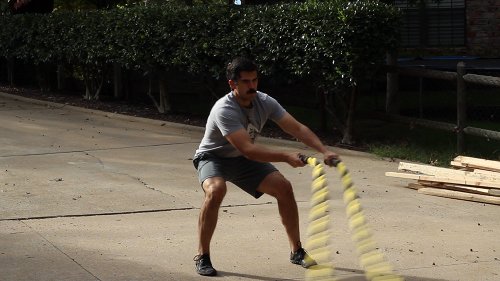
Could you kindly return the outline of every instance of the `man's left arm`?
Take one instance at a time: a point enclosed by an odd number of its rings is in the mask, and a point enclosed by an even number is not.
[[[289,134],[308,146],[323,154],[325,159],[323,160],[328,161],[339,158],[337,154],[327,149],[315,133],[311,131],[308,127],[297,121],[293,116],[286,112],[283,117],[276,122],[283,131]]]

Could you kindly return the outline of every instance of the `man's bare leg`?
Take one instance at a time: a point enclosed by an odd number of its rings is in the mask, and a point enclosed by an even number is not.
[[[217,177],[206,179],[203,183],[203,188],[205,192],[205,198],[202,206],[200,212],[198,224],[199,243],[198,252],[200,254],[210,254],[210,243],[217,224],[219,209],[227,190],[226,184],[223,178]]]
[[[265,193],[274,197],[277,199],[278,207],[280,216],[288,237],[291,251],[295,252],[301,247],[300,242],[299,220],[298,209],[291,184],[281,173],[276,171],[268,175],[260,185],[258,191]]]
[[[205,192],[205,198],[202,206],[200,212],[198,224],[199,243],[198,250],[198,254],[194,259],[196,262],[196,270],[198,274],[205,276],[212,276],[217,275],[217,271],[213,268],[210,257],[210,243],[215,230],[218,218],[218,211],[226,193],[227,188],[224,179],[217,177],[211,178],[204,181],[202,186]]]
[[[316,261],[307,254],[307,253],[302,247],[300,240],[299,220],[298,209],[291,184],[280,172],[273,172],[266,177],[257,190],[270,195],[277,199],[279,212],[287,233],[291,249],[290,262],[301,265],[302,267],[306,268],[316,264]]]

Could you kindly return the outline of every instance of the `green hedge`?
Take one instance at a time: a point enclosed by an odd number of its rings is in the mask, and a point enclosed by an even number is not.
[[[277,74],[302,78],[311,78],[321,84],[330,85],[340,82],[352,82],[369,72],[383,61],[388,50],[397,47],[398,39],[399,12],[390,6],[374,1],[360,1],[348,2],[339,0],[316,4],[293,4],[254,6],[202,5],[189,7],[167,6],[142,6],[104,11],[93,11],[73,13],[55,13],[47,15],[0,15],[0,57],[21,60],[34,64],[47,63],[64,63],[96,70],[115,62],[130,68],[136,67],[186,71],[196,75],[209,75],[216,78],[223,74],[226,63],[235,56],[244,54],[254,58],[260,65],[264,74]]]

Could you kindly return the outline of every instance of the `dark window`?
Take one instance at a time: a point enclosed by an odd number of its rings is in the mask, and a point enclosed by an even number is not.
[[[465,46],[465,0],[453,0],[425,1],[425,4],[418,4],[421,2],[416,0],[416,4],[410,4],[408,0],[393,0],[394,5],[402,10],[403,14],[403,21],[401,33],[403,47],[452,47]]]

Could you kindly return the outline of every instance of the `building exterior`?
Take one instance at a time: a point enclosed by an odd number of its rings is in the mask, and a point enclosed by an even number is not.
[[[402,47],[409,51],[426,54],[445,55],[462,55],[488,57],[500,57],[500,0],[423,0],[419,1],[405,0],[394,0],[393,4],[401,9],[403,13],[402,36]]]
[[[474,53],[500,57],[500,0],[468,0],[466,3],[466,33],[467,43],[466,45],[470,52]]]

